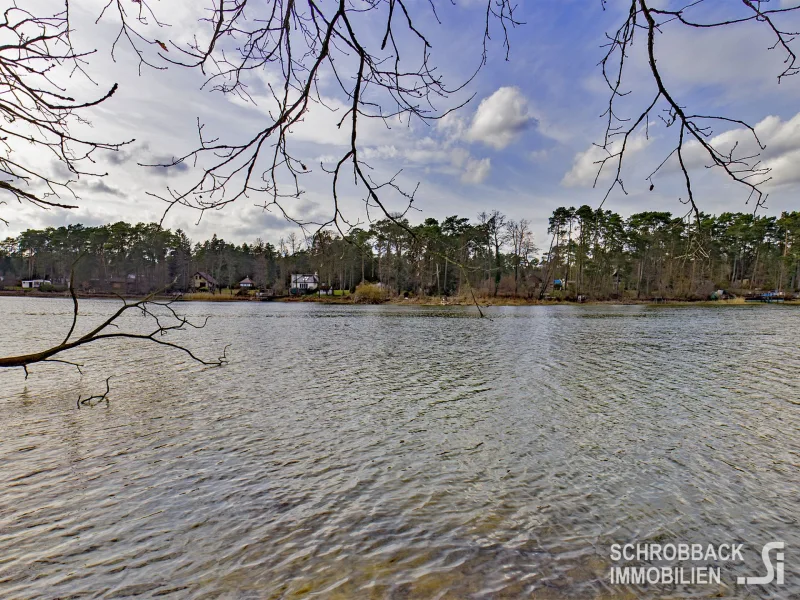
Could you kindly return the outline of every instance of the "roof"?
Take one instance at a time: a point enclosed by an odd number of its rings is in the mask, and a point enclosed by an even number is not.
[[[217,280],[208,274],[207,273],[198,271],[194,275],[198,275],[210,283],[216,285],[218,284]]]
[[[254,282],[248,277],[247,277],[240,281],[240,285],[243,284],[254,284]]]
[[[317,274],[292,274],[293,280],[298,283],[310,283],[308,282],[318,283],[319,279]]]

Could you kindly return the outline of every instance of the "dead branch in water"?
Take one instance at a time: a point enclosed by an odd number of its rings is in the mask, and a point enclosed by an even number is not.
[[[181,351],[190,357],[193,361],[206,366],[222,366],[228,362],[227,353],[228,345],[224,348],[221,357],[210,360],[200,358],[190,349],[180,344],[161,338],[172,332],[184,330],[188,328],[201,329],[207,325],[208,316],[200,323],[194,323],[188,317],[178,314],[173,305],[178,298],[163,301],[155,300],[164,290],[152,293],[143,299],[132,302],[120,297],[123,305],[99,325],[83,335],[74,336],[79,314],[79,302],[74,287],[74,264],[69,289],[73,304],[73,313],[71,325],[63,342],[40,351],[16,356],[0,357],[0,368],[23,368],[26,380],[29,375],[28,366],[39,363],[56,363],[74,366],[83,375],[82,364],[65,358],[61,355],[73,349],[107,340],[134,340],[157,344]],[[152,330],[146,333],[125,332],[119,329],[119,320],[130,311],[137,312],[152,322]],[[108,390],[102,395],[78,400],[78,405],[92,405],[92,400],[107,400]],[[110,376],[106,381],[108,389]]]

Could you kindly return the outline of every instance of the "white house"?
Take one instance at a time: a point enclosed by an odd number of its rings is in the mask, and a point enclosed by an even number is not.
[[[44,284],[51,284],[51,280],[39,279],[32,280],[22,280],[22,288],[38,288]]]
[[[291,274],[291,280],[290,291],[298,293],[304,293],[317,290],[319,286],[319,278],[317,273],[312,274]]]

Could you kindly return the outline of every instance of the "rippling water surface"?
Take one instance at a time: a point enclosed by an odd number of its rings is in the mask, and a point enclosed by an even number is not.
[[[185,303],[179,308],[196,317],[212,316],[208,327],[176,338],[210,359],[231,342],[229,366],[203,369],[176,352],[141,344],[105,344],[73,353],[88,365],[83,376],[65,365],[34,366],[27,381],[21,371],[0,372],[0,598],[477,598],[800,597],[800,310],[775,306],[702,308],[623,306],[490,308],[491,320],[476,318],[474,308],[365,307],[259,303]],[[722,586],[630,586],[609,584],[610,544],[628,542],[745,543],[747,562],[722,565]],[[0,348],[4,355],[37,348],[66,335],[71,309],[69,300],[0,298]],[[737,587],[736,575],[761,575],[760,545],[777,539],[786,542],[786,585]],[[86,328],[114,308],[112,301],[82,302]],[[112,374],[109,404],[77,409],[77,396],[101,392]]]

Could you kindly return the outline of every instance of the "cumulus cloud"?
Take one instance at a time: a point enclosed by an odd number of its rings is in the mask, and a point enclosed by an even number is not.
[[[476,184],[481,183],[488,177],[491,167],[491,162],[489,158],[479,159],[474,158],[468,150],[460,146],[439,143],[431,138],[424,138],[406,147],[399,147],[391,145],[364,148],[361,155],[367,160],[385,160],[396,164],[400,162],[415,165],[424,165],[426,168],[451,175],[457,175],[463,183]]]
[[[449,162],[450,152],[443,146],[431,138],[423,138],[405,145],[393,145],[370,146],[364,147],[361,153],[365,160],[384,160],[396,162],[401,161],[406,163],[431,165]]]
[[[520,133],[534,124],[536,120],[530,113],[528,101],[517,87],[501,87],[489,97],[482,100],[466,133],[466,139],[483,143],[499,150],[508,146]]]
[[[617,165],[616,160],[608,161],[598,177],[599,161],[617,151],[619,142],[610,144],[609,152],[595,145],[590,146],[587,150],[577,153],[574,158],[572,167],[562,178],[561,185],[565,187],[585,187],[592,186],[596,180],[601,181],[607,180],[612,177]],[[631,137],[628,141],[625,153],[626,158],[642,150],[648,146],[652,139],[641,136]]]
[[[437,121],[437,129],[444,135],[447,142],[450,143],[460,140],[464,137],[466,130],[466,125],[464,119],[454,112],[451,112],[444,116],[444,117]]]
[[[578,187],[591,186],[594,182],[597,175],[599,166],[596,161],[602,160],[608,154],[603,150],[596,146],[590,146],[587,150],[577,153],[574,158],[572,167],[562,178],[561,184],[566,187]]]
[[[751,179],[752,183],[770,178],[764,185],[771,188],[800,184],[800,171],[797,167],[800,162],[800,112],[785,121],[777,116],[768,116],[754,126],[758,139],[767,148],[761,149],[751,131],[741,127],[734,128],[710,138],[707,142],[723,154],[733,153],[733,157],[745,159],[753,166],[758,162],[758,168],[769,169],[769,173],[762,177]],[[571,169],[563,176],[561,184],[566,187],[584,187],[593,185],[599,166],[598,161],[608,154],[594,145],[585,150],[576,154]],[[705,172],[711,161],[707,153],[698,142],[692,140],[685,143],[683,152],[684,162],[689,170]],[[629,139],[626,160],[649,145],[650,141],[643,136]],[[673,155],[663,168],[661,174],[676,173],[679,169],[677,158]],[[617,163],[609,161],[598,180],[607,181],[612,177]],[[722,174],[721,169],[714,169],[718,174]],[[613,153],[617,146],[612,146]]]
[[[761,150],[751,132],[743,128],[736,128],[713,137],[709,142],[713,147],[726,154],[735,148],[733,157],[754,157],[759,154],[758,158],[750,159],[750,164],[760,159],[759,168],[771,169],[768,175],[771,179],[768,185],[772,187],[800,183],[800,171],[797,167],[800,162],[800,112],[786,122],[777,116],[768,116],[754,126],[755,131],[760,141],[766,148]],[[710,163],[707,152],[695,141],[686,144],[685,159],[691,168],[699,168]],[[677,165],[672,163],[671,168],[676,169]]]
[[[491,167],[491,162],[490,158],[476,159],[465,148],[454,148],[450,154],[450,164],[458,171],[460,171],[460,179],[462,183],[477,185],[484,182],[490,173]]]
[[[490,158],[476,159],[471,158],[466,161],[465,169],[461,177],[461,182],[472,184],[480,184],[488,177],[491,167],[491,163]]]

